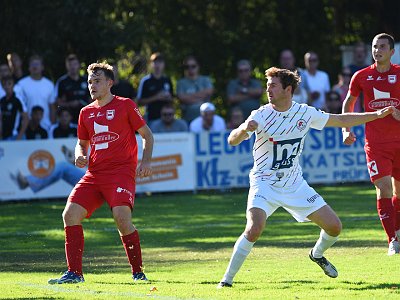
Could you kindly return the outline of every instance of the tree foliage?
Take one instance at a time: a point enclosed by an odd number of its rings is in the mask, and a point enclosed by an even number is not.
[[[110,0],[106,1],[86,0],[55,0],[51,1],[3,0],[1,4],[0,17],[3,29],[0,44],[0,56],[4,61],[6,53],[14,51],[20,54],[26,62],[28,57],[34,53],[42,54],[45,58],[47,74],[54,79],[64,73],[64,57],[71,52],[78,54],[82,61],[88,63],[104,58],[124,58],[137,65],[131,68],[133,73],[145,72],[143,60],[137,58],[146,58],[154,51],[162,51],[167,58],[168,73],[175,78],[182,76],[181,61],[186,54],[195,54],[200,60],[203,74],[209,74],[214,78],[218,94],[223,96],[227,81],[235,75],[234,64],[239,59],[248,57],[260,71],[277,63],[279,52],[285,48],[290,48],[294,51],[299,65],[303,65],[303,54],[308,50],[314,50],[320,55],[320,68],[328,71],[333,81],[340,67],[340,45],[362,40],[369,43],[374,34],[385,31],[400,39],[400,20],[397,15],[400,10],[400,1],[358,0],[349,1],[339,0],[245,0],[218,1],[204,0]]]

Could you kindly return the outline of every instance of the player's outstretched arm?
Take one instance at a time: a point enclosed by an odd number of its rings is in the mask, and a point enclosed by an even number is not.
[[[75,165],[80,168],[81,168],[85,167],[88,163],[87,155],[87,151],[89,146],[89,140],[84,140],[78,139],[75,149]]]
[[[391,114],[396,111],[396,107],[390,106],[385,108],[384,108],[375,112],[357,113],[332,114],[329,115],[329,119],[325,127],[350,127],[366,123],[378,119],[383,118]]]
[[[342,113],[344,113],[353,112],[357,97],[353,96],[348,92],[342,106]],[[343,139],[344,144],[349,145],[353,144],[356,140],[356,136],[355,135],[348,127],[342,129]]]
[[[228,143],[233,146],[240,144],[243,140],[248,139],[249,135],[248,132],[252,132],[256,130],[258,126],[257,122],[253,120],[247,120],[243,123],[237,128],[232,131],[228,137]]]
[[[138,131],[142,138],[143,142],[143,153],[141,162],[139,166],[136,171],[136,175],[140,177],[147,177],[151,175],[152,174],[151,163],[152,154],[154,141],[153,135],[150,129],[147,125],[145,125],[138,129]]]

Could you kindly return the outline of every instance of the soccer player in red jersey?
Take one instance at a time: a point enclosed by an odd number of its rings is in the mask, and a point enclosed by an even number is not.
[[[150,164],[153,145],[153,134],[142,117],[135,103],[130,99],[112,95],[110,89],[113,84],[114,74],[111,66],[104,63],[93,63],[88,68],[88,86],[93,102],[82,109],[79,116],[78,131],[78,139],[75,151],[75,165],[81,168],[88,166],[86,173],[76,185],[69,196],[63,215],[65,234],[65,248],[68,270],[59,279],[50,279],[49,284],[78,283],[84,281],[82,270],[82,258],[84,246],[84,237],[81,221],[89,216],[106,201],[110,207],[131,267],[134,281],[147,279],[143,272],[140,242],[138,233],[131,220],[131,214],[134,203],[135,191],[135,176],[143,177],[150,176],[152,172]],[[138,167],[137,152],[136,131],[140,134],[143,140],[143,157]],[[89,145],[91,147],[89,159],[87,155]]]
[[[376,187],[377,199],[377,208],[380,219],[387,236],[389,245],[388,256],[400,252],[399,240],[400,234],[400,123],[391,116],[384,119],[379,119],[366,124],[365,149],[370,178]],[[372,42],[372,53],[375,63],[355,73],[352,77],[348,94],[343,104],[342,112],[352,112],[357,98],[362,91],[364,95],[364,106],[366,111],[374,111],[390,105],[400,108],[400,66],[391,63],[390,59],[394,53],[394,39],[390,34],[382,33],[375,36]],[[345,144],[350,145],[355,142],[356,136],[347,128],[343,128],[343,139]]]

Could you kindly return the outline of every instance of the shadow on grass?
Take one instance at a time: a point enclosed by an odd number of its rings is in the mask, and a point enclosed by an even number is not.
[[[400,294],[400,284],[398,283],[390,283],[372,284],[368,284],[365,282],[355,282],[343,281],[343,283],[348,284],[351,286],[347,288],[350,290],[355,290],[359,291],[368,290],[378,290],[385,289],[398,291]]]
[[[237,238],[242,232],[245,225],[246,190],[234,193],[224,193],[174,194],[160,195],[136,200],[133,219],[139,229],[143,249],[155,249],[166,248],[172,251],[179,248],[199,252],[214,251],[232,248]],[[61,215],[66,200],[60,201],[1,204],[0,213],[0,236],[2,243],[0,250],[0,269],[6,271],[31,272],[59,272],[65,268],[63,227]],[[127,263],[123,248],[108,207],[104,205],[90,219],[83,222],[85,233],[85,259],[92,271],[97,272],[106,269],[113,270],[126,267]],[[269,220],[264,234],[255,247],[311,248],[319,235],[319,228],[311,224],[297,224],[285,210],[279,209]],[[346,187],[334,193],[336,201],[330,204],[340,211],[339,215],[343,217],[345,230],[361,230],[375,228],[381,231],[379,222],[373,219],[376,213],[370,207],[375,205],[373,195],[368,198],[359,189]],[[355,240],[339,240],[337,247],[380,247],[384,241],[378,240]],[[327,197],[332,197],[331,191],[328,187]],[[185,263],[184,258],[177,263]],[[163,257],[164,262],[169,260]],[[319,188],[321,195],[323,189]],[[358,221],[352,221],[355,217]]]

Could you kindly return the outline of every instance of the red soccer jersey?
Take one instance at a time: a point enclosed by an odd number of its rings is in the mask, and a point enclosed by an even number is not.
[[[376,70],[376,65],[374,64],[355,73],[351,80],[349,90],[351,95],[355,97],[359,96],[360,92],[363,92],[364,96],[364,103],[365,111],[370,112],[392,105],[400,109],[400,65],[391,64],[390,70],[384,73],[381,73]],[[366,124],[366,135],[365,139],[367,143],[375,143],[398,142],[400,141],[400,122],[396,121],[392,116],[388,116],[388,117],[370,122]],[[383,98],[393,98],[398,99],[391,101],[378,101]]]
[[[112,176],[125,175],[134,177],[137,164],[137,144],[134,132],[146,124],[136,105],[131,99],[114,96],[113,101],[102,107],[98,106],[96,101],[84,107],[80,112],[78,126],[78,138],[82,140],[90,140],[90,144],[91,148],[87,175],[96,178],[106,176],[110,181]]]

